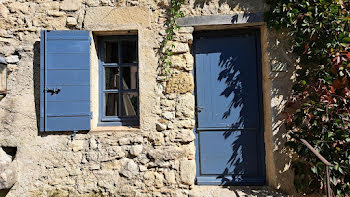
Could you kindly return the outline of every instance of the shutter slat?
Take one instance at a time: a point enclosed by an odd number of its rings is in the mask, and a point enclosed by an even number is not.
[[[88,86],[64,86],[58,87],[58,86],[56,87],[60,89],[60,91],[58,94],[54,94],[47,97],[47,101],[49,102],[54,101],[67,101],[65,102],[72,101],[89,101],[89,99],[88,99],[90,92],[89,94],[90,87]]]
[[[61,70],[47,70],[47,85],[53,85],[51,86],[60,85],[89,85],[90,83],[90,78],[86,77],[90,75],[90,71],[89,69],[83,70],[72,70],[68,69],[64,70],[65,69]]]
[[[90,130],[91,113],[90,112],[90,33],[87,31],[42,31],[41,38],[41,77],[40,128],[41,131],[67,131]],[[51,93],[43,90],[54,90],[61,89],[56,93]]]
[[[83,47],[85,46],[85,45],[90,43],[90,41],[88,40],[48,40],[49,44],[47,46],[47,50],[49,54],[54,53],[89,53],[90,48]]]
[[[66,113],[73,114],[79,112],[83,113],[88,114],[90,113],[89,109],[86,108],[86,105],[89,104],[89,101],[78,101],[60,102],[50,101],[50,102],[49,106],[51,104],[56,106],[56,108],[48,108],[46,112],[48,115],[53,114],[61,114]],[[42,110],[41,113],[44,113],[44,110]]]
[[[90,58],[88,53],[75,54],[65,53],[52,53],[47,55],[48,57],[47,64],[48,62],[48,69],[82,69],[86,68],[86,65],[80,60],[83,59],[88,59]]]
[[[90,122],[90,116],[78,116],[74,117],[47,117],[47,123],[48,127],[47,128],[48,130],[46,131],[72,131],[89,130],[90,128],[87,129],[87,125],[81,123],[85,123]]]

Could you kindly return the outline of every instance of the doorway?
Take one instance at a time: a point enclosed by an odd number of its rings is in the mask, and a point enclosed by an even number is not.
[[[195,68],[194,72],[196,85],[195,91],[196,97],[196,125],[195,129],[196,139],[196,158],[197,170],[196,183],[200,185],[265,185],[265,156],[263,114],[261,57],[260,32],[257,28],[248,30],[208,31],[196,32],[194,36],[193,54],[195,58]]]

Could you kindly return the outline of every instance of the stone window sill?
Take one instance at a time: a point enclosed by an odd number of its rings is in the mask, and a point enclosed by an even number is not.
[[[98,126],[98,127],[91,129],[89,133],[93,133],[108,132],[141,132],[141,129],[137,126],[131,126],[133,127],[125,126]]]

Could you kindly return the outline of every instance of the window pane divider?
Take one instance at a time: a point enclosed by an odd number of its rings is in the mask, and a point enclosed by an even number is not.
[[[112,89],[114,90],[105,90],[102,92],[107,93],[120,93],[120,90],[116,90]]]
[[[101,64],[105,67],[125,67],[138,66],[138,63],[103,63]]]
[[[118,108],[118,114],[121,115],[122,115],[123,112],[122,111],[123,103],[122,94],[119,93],[118,95],[119,99]],[[118,44],[118,64],[120,65],[122,57],[121,41],[119,39]],[[123,77],[123,69],[119,69],[119,90],[123,89],[121,88],[123,83],[122,79]]]
[[[133,89],[123,90],[109,89],[111,90],[103,90],[104,93],[138,93],[137,89]]]
[[[101,40],[105,42],[108,41],[112,42],[115,41],[137,41],[137,34],[133,35],[119,35],[107,36],[103,36]]]

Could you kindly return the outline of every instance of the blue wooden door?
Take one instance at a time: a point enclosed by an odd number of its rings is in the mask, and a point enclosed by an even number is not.
[[[225,185],[261,185],[265,183],[265,171],[263,131],[261,80],[260,42],[259,37],[259,31],[253,31],[208,32],[204,32],[196,34],[194,48],[195,62],[197,122],[196,128],[197,162],[197,184]]]
[[[41,89],[40,106],[40,131],[72,131],[89,130],[91,117],[90,108],[90,31],[41,31],[41,70],[40,85]]]

